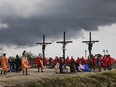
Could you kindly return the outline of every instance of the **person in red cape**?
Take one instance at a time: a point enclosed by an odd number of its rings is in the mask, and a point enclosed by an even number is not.
[[[75,60],[72,55],[70,62],[75,62]]]
[[[80,60],[82,65],[83,65],[87,62],[86,61],[83,56]]]
[[[54,67],[58,62],[59,64],[59,60],[58,57],[55,57],[54,61],[53,59],[53,63]]]
[[[68,65],[70,65],[70,60],[68,56],[66,59],[66,65],[70,66]]]
[[[97,65],[100,72],[101,70],[101,57],[100,53],[97,57]]]
[[[50,69],[53,65],[53,59],[51,57],[48,59],[49,63],[49,67]]]
[[[38,72],[40,72],[40,68],[41,68],[41,72],[43,72],[44,65],[43,64],[43,60],[42,56],[39,55],[36,59],[35,57],[34,63],[38,65]]]
[[[61,57],[59,58],[59,62],[60,66],[59,64],[60,73],[63,73],[62,67],[64,63],[64,59]]]
[[[76,70],[78,71],[79,64],[81,64],[81,63],[79,56],[75,62],[77,63],[75,63],[76,65]]]
[[[97,57],[96,59],[93,55],[93,66],[94,72],[95,70],[98,66],[97,61]],[[101,62],[101,59],[100,60]]]
[[[111,70],[111,68],[112,70],[111,65],[113,65],[116,61],[115,59],[110,57],[110,55],[108,55],[109,60],[108,63],[108,69]]]
[[[87,63],[90,67],[90,61],[91,61],[88,55]]]
[[[105,54],[101,62],[101,66],[105,68],[104,69],[105,71],[108,65],[107,64],[109,59],[106,57],[106,56]]]
[[[77,64],[80,64],[81,62],[79,56],[76,61]]]
[[[89,69],[90,67],[90,72],[92,68],[93,68],[95,72],[96,60],[93,55],[92,53],[90,56],[89,63],[90,61]]]
[[[104,56],[103,60],[102,65],[104,68],[104,70],[109,69],[109,65],[108,67],[109,63],[108,65],[110,59],[109,55],[104,55]]]
[[[59,59],[59,63],[64,63],[64,60],[61,56]]]
[[[75,72],[76,68],[75,60],[72,55],[70,62],[70,64],[71,72]]]

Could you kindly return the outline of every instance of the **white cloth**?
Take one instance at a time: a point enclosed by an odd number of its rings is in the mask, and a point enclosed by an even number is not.
[[[81,64],[79,64],[80,68],[84,70],[85,68],[85,66]]]

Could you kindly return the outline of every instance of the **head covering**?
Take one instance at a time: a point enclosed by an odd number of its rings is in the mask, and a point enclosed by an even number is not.
[[[22,54],[24,57],[24,55],[26,52],[26,50],[24,50]]]
[[[39,53],[38,57],[41,57],[43,55]]]

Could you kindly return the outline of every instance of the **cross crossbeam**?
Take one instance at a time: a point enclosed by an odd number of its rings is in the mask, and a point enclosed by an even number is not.
[[[94,43],[99,42],[98,40],[94,41],[91,40],[91,32],[89,32],[89,41],[82,41],[82,43],[86,43],[88,45],[89,55],[91,55],[92,47]]]
[[[43,60],[44,63],[45,54],[45,51],[46,45],[51,44],[53,44],[49,42],[45,42],[45,35],[43,33],[43,42],[39,43],[35,43],[41,45],[42,47]]]

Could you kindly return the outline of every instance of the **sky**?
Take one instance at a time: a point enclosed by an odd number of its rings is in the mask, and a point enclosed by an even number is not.
[[[86,55],[84,51],[88,49],[86,44],[82,43],[83,40],[88,40],[89,38],[89,32],[92,32],[92,40],[99,40],[99,43],[95,43],[92,50],[93,54],[95,54],[99,53],[103,54],[103,49],[108,50],[108,51],[111,55],[112,56],[116,58],[115,51],[116,53],[116,49],[114,49],[116,40],[115,38],[116,36],[116,1],[114,0],[0,0],[0,47],[1,53],[3,52],[7,53],[7,56],[14,56],[17,54],[21,55],[24,49],[25,50],[29,51],[37,55],[42,52],[41,51],[41,46],[34,44],[37,42],[41,42],[42,40],[42,35],[45,34],[48,42],[52,42],[52,44],[47,46],[46,51],[46,56],[49,57],[62,56],[62,45],[60,44],[56,44],[56,41],[61,41],[63,37],[63,32],[66,31],[66,38],[67,40],[71,40],[74,42],[69,44],[66,47],[66,56],[70,56],[79,57]]]

